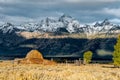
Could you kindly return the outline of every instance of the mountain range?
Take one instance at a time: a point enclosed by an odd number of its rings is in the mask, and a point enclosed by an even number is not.
[[[87,24],[81,25],[79,21],[75,19],[70,16],[66,15],[64,15],[58,18],[50,18],[48,17],[40,21],[35,23],[36,22],[32,22],[24,23],[19,25],[15,25],[13,24],[8,22],[4,24],[0,25],[0,32],[2,32],[4,34],[9,33],[7,34],[14,33],[29,32],[34,32],[42,34],[47,33],[64,33],[62,32],[71,34],[74,33],[81,33],[86,34],[87,37],[103,34],[107,35],[108,34],[116,34],[120,33],[120,26],[116,24],[111,23],[108,19],[106,19],[102,22],[97,22],[93,24],[89,25]]]
[[[28,51],[32,49],[37,49],[42,52],[44,56],[57,56],[55,55],[62,56],[81,56],[85,51],[90,50],[94,52],[95,53],[94,58],[101,57],[97,55],[101,52],[99,51],[101,51],[109,56],[110,56],[112,52],[114,47],[113,47],[116,42],[116,38],[120,32],[120,25],[119,25],[112,23],[107,19],[106,19],[101,22],[97,22],[93,24],[79,24],[81,23],[77,20],[68,15],[62,15],[61,17],[57,18],[50,18],[48,17],[38,22],[31,22],[15,25],[12,23],[8,22],[0,25],[0,55],[3,56],[11,56],[15,58],[15,56],[20,57],[20,56],[24,56],[27,52]]]

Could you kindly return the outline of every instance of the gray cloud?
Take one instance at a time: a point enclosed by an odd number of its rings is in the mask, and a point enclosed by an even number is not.
[[[119,24],[120,26],[120,18],[113,18],[115,19],[111,19],[110,21],[116,24]]]
[[[102,12],[112,15],[118,17],[120,17],[120,8],[104,8]]]
[[[97,20],[102,20],[106,18],[115,19],[119,17],[120,17],[119,12],[120,14],[120,8],[119,3],[120,5],[120,0],[0,0],[0,17],[6,17],[5,18],[4,20],[1,18],[1,22],[5,20],[16,22],[22,22],[31,20],[40,20],[37,18],[41,18],[49,16],[57,17],[65,13],[66,14],[68,14],[76,18],[76,19],[80,20],[81,23],[84,23],[93,22]],[[19,17],[19,20],[15,20],[18,19]]]

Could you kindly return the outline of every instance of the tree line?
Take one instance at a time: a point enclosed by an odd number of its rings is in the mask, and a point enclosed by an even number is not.
[[[114,47],[114,51],[112,55],[114,57],[112,58],[114,67],[120,67],[120,36],[119,34],[117,41],[117,42]],[[92,58],[92,54],[94,54],[90,51],[88,51],[84,53],[83,58],[83,63],[86,64],[90,63]]]

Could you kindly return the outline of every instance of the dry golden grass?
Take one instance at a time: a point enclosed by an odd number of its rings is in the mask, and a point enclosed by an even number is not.
[[[0,65],[0,80],[120,80],[120,69],[118,68],[112,68],[112,65],[95,64],[87,65],[76,66],[73,64],[66,64],[68,65],[64,64],[50,65],[32,64],[20,64],[18,65],[14,64],[14,66],[11,62],[7,61],[9,62],[1,62]]]

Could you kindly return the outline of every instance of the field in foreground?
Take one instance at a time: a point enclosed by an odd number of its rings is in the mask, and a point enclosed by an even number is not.
[[[87,65],[76,66],[73,64],[65,64],[49,65],[44,65],[28,64],[29,65],[21,64],[18,65],[14,64],[14,66],[11,62],[7,61],[9,62],[1,62],[0,65],[0,80],[120,80],[120,69],[118,68],[113,68],[112,69],[113,65],[97,64],[93,64]]]

